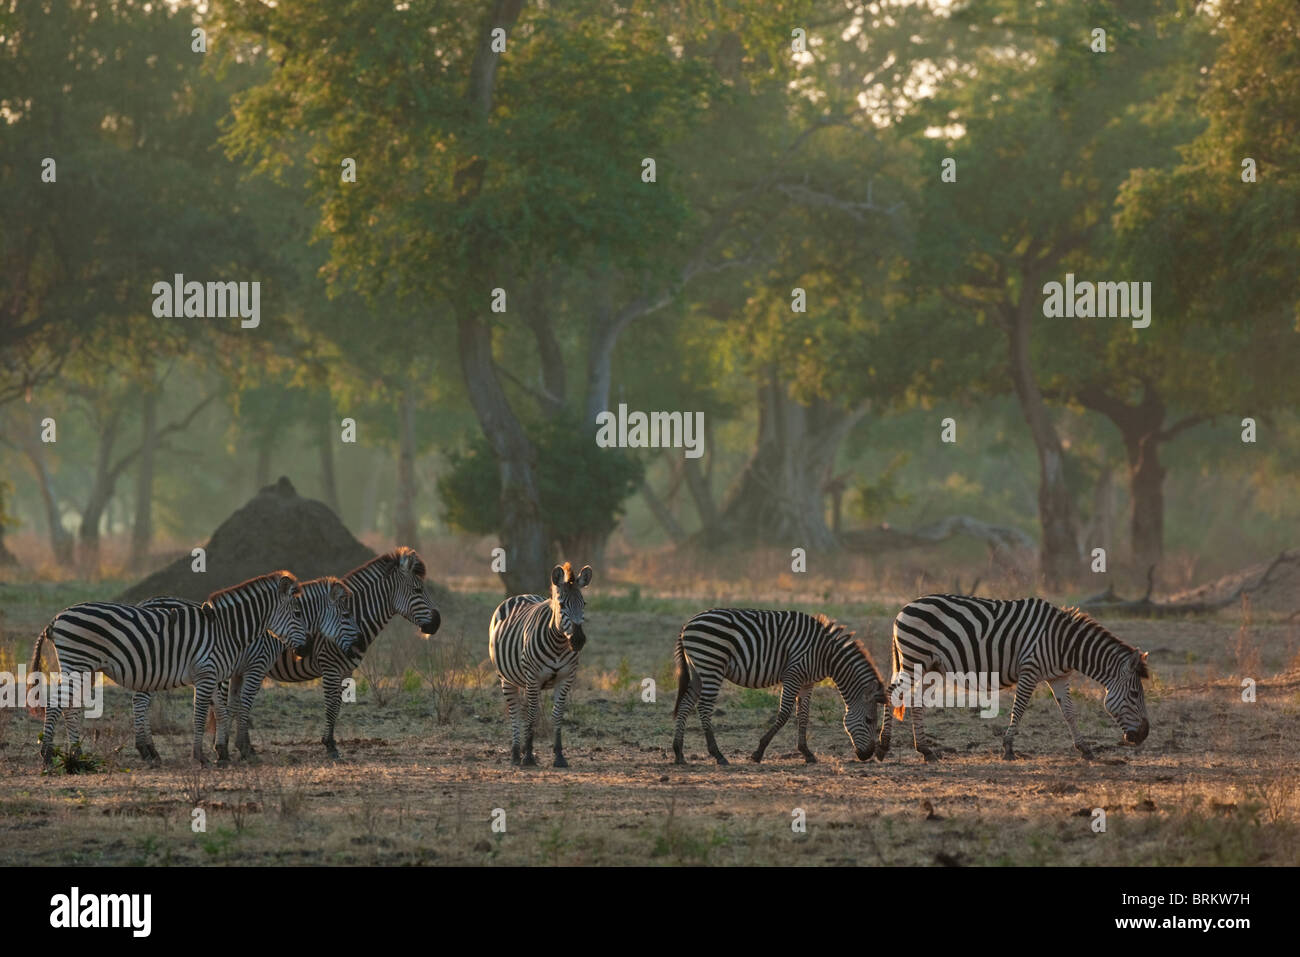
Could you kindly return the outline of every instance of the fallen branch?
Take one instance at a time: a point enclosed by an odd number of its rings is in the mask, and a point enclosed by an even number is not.
[[[1125,612],[1144,617],[1167,617],[1211,614],[1239,602],[1243,595],[1250,594],[1263,589],[1276,569],[1282,565],[1300,563],[1300,552],[1290,553],[1284,550],[1273,561],[1254,584],[1244,581],[1228,595],[1222,598],[1202,601],[1158,602],[1151,600],[1154,576],[1154,565],[1149,568],[1146,594],[1142,598],[1126,600],[1119,598],[1112,584],[1105,592],[1080,601],[1080,609],[1087,611]]]
[[[983,542],[991,547],[1004,549],[1033,548],[1035,543],[1031,537],[1019,529],[992,525],[967,516],[949,516],[936,522],[911,530],[898,529],[885,525],[869,529],[850,530],[841,535],[844,546],[849,549],[868,552],[937,545],[959,535],[965,535]]]

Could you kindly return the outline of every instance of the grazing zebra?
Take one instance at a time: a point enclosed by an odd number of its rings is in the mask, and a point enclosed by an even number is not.
[[[1058,608],[1041,599],[996,600],[950,595],[929,595],[912,601],[895,617],[890,692],[893,717],[900,721],[911,706],[915,748],[930,762],[938,757],[924,733],[918,694],[908,694],[917,673],[937,672],[974,678],[1003,687],[1017,686],[1010,721],[1003,737],[1003,758],[1015,759],[1013,744],[1019,722],[1039,681],[1047,681],[1079,752],[1089,760],[1093,755],[1079,732],[1067,680],[1076,670],[1105,687],[1104,707],[1123,730],[1123,741],[1139,745],[1150,732],[1141,680],[1148,678],[1147,654],[1121,641],[1082,610]],[[887,714],[881,733],[877,754],[883,759],[890,746],[891,720]]]
[[[339,758],[334,732],[342,701],[342,683],[360,664],[368,648],[392,618],[399,615],[419,627],[425,636],[433,636],[442,621],[426,580],[426,565],[415,550],[401,546],[348,572],[342,579],[350,592],[358,636],[346,650],[334,642],[312,634],[300,657],[265,637],[257,638],[240,663],[240,672],[232,674],[229,688],[222,693],[232,702],[239,699],[239,721],[235,744],[244,759],[256,754],[249,737],[249,722],[253,704],[265,677],[284,683],[295,683],[321,679],[325,700],[325,731],[321,739],[328,757]]]
[[[782,685],[781,701],[775,722],[764,734],[750,759],[759,763],[772,739],[797,709],[798,749],[808,764],[817,759],[806,743],[812,686],[829,676],[845,702],[844,726],[861,761],[874,755],[879,709],[886,702],[881,677],[865,646],[841,625],[822,614],[816,617],[794,611],[716,609],[693,616],[684,626],[676,642],[674,653],[678,678],[678,694],[674,709],[675,727],[673,746],[675,763],[684,765],[683,744],[686,720],[697,707],[709,752],[721,766],[729,763],[716,743],[711,716],[724,678],[745,687],[756,688]]]
[[[300,603],[303,629],[308,638],[303,654],[319,636],[334,642],[345,654],[359,637],[351,592],[340,578],[326,577],[300,583]],[[228,741],[230,722],[238,709],[240,734],[246,739],[252,696],[237,700],[228,692],[231,685],[238,687],[242,676],[252,662],[262,659],[269,651],[272,658],[284,651],[284,645],[264,631],[245,647],[227,679],[222,682],[214,698],[218,734],[216,748],[219,764],[229,763]],[[133,701],[137,748],[145,741],[145,747],[154,754],[149,718],[152,695],[147,692],[136,692]],[[195,604],[177,598],[155,598],[142,603],[140,607],[167,608]]]
[[[490,620],[489,653],[500,679],[512,729],[511,765],[536,766],[533,743],[541,691],[554,685],[553,720],[555,730],[553,767],[568,767],[562,751],[561,726],[568,697],[576,675],[580,653],[585,644],[584,618],[585,600],[582,591],[592,580],[592,568],[586,565],[575,577],[570,563],[553,567],[549,598],[538,595],[512,596],[497,606]],[[522,755],[520,743],[520,693],[525,696],[523,712],[525,727]]]
[[[41,673],[44,644],[52,643],[60,673],[65,677],[100,672],[121,686],[134,690],[151,692],[189,685],[194,685],[194,760],[206,765],[201,736],[218,683],[228,675],[250,639],[269,630],[295,648],[302,648],[306,642],[298,599],[298,583],[292,574],[280,570],[214,593],[203,604],[154,608],[108,603],[81,603],[61,611],[44,630],[35,644],[30,673]],[[46,707],[41,753],[45,767],[52,763],[54,726],[64,709],[54,702]],[[75,762],[80,750],[82,707],[72,707],[66,716],[70,760]],[[143,757],[155,762],[160,759],[149,739],[136,741]]]

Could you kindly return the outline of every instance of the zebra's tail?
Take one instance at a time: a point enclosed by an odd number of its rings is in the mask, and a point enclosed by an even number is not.
[[[674,705],[673,714],[674,720],[678,715],[678,711],[690,685],[690,670],[686,660],[682,635],[678,637],[674,651],[674,659],[676,664],[678,683],[677,699]]]
[[[43,647],[48,639],[53,622],[51,622],[41,632],[34,645],[31,663],[28,669],[27,682],[29,686],[36,674],[43,672]],[[29,705],[27,709],[29,716],[44,719],[44,708]]]
[[[894,684],[898,679],[902,671],[902,662],[896,635],[891,644],[891,664],[892,668],[891,683],[891,692]],[[905,696],[900,699],[904,702],[893,708],[893,715],[896,720],[903,721],[906,713]]]

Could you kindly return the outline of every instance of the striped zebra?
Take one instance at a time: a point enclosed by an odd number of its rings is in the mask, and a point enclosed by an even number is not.
[[[425,637],[435,635],[442,621],[426,579],[427,566],[415,550],[400,546],[361,565],[341,577],[352,596],[352,609],[359,635],[347,649],[311,633],[302,654],[294,654],[265,636],[255,639],[223,694],[232,702],[238,699],[238,728],[235,744],[245,760],[256,754],[249,737],[250,718],[254,702],[266,676],[279,683],[297,683],[321,679],[325,700],[325,730],[321,740],[328,757],[339,758],[334,732],[341,707],[343,682],[360,664],[368,648],[393,617],[401,616],[420,628]],[[227,739],[218,738],[219,747]]]
[[[915,675],[936,672],[997,684],[998,688],[1016,687],[1010,723],[1003,736],[1003,758],[1015,759],[1014,740],[1021,718],[1039,681],[1047,681],[1077,748],[1087,760],[1093,754],[1079,732],[1068,683],[1073,671],[1094,679],[1105,688],[1104,708],[1123,730],[1123,741],[1137,746],[1150,732],[1141,680],[1148,678],[1147,654],[1127,644],[1081,610],[1059,608],[1042,599],[995,600],[953,595],[929,595],[912,601],[897,616],[894,623],[890,693],[893,719],[903,720],[907,707],[912,707],[914,747],[930,762],[939,755],[924,733],[918,694],[908,692],[915,686]],[[883,759],[890,746],[891,720],[887,714],[881,733],[877,754]]]
[[[336,644],[345,654],[359,637],[351,591],[342,580],[333,576],[300,582],[300,604],[303,627],[308,643],[298,654],[309,653],[312,643],[322,638]],[[219,765],[229,762],[228,742],[230,723],[238,710],[240,733],[246,737],[252,698],[236,700],[229,692],[232,682],[236,684],[253,661],[260,660],[269,650],[272,658],[284,652],[284,645],[271,634],[263,632],[245,647],[227,679],[222,681],[214,698],[214,722],[218,732],[216,746]],[[157,756],[153,747],[149,720],[152,696],[149,692],[136,692],[132,698],[137,747],[147,757],[146,750]],[[155,598],[141,603],[141,607],[165,609],[196,604],[177,598]]]
[[[584,623],[585,600],[582,591],[591,582],[592,568],[585,565],[575,577],[570,562],[552,570],[549,598],[539,595],[515,595],[499,604],[491,617],[489,631],[489,654],[499,676],[512,728],[511,765],[536,766],[533,744],[542,690],[554,687],[553,720],[555,730],[553,767],[562,768],[569,766],[563,754],[561,728],[567,700],[576,675],[580,653],[586,642]],[[522,752],[520,738],[520,695],[523,699],[524,738]]]
[[[684,765],[683,742],[687,717],[697,707],[709,752],[720,766],[729,763],[716,742],[711,716],[724,678],[750,689],[782,685],[781,698],[776,720],[764,734],[750,760],[760,763],[771,740],[797,710],[798,749],[808,764],[817,760],[806,742],[812,687],[829,676],[844,700],[844,725],[860,761],[874,756],[879,710],[885,701],[882,678],[865,646],[840,624],[824,615],[814,617],[797,611],[714,609],[695,616],[684,625],[673,650],[678,674],[678,693],[673,713],[676,722],[673,746],[675,763]]]
[[[98,602],[76,604],[57,614],[36,641],[30,673],[41,674],[44,645],[53,644],[57,666],[65,682],[77,675],[100,673],[130,690],[152,692],[189,685],[194,686],[194,760],[206,765],[202,744],[203,728],[219,682],[230,673],[246,643],[269,630],[294,648],[302,648],[307,638],[302,626],[297,579],[284,570],[255,578],[212,594],[203,604],[157,608]],[[44,766],[52,764],[54,726],[66,709],[69,761],[75,763],[80,752],[82,707],[63,708],[52,699],[46,708],[41,753]],[[136,741],[143,757],[156,762],[159,758],[150,741]]]

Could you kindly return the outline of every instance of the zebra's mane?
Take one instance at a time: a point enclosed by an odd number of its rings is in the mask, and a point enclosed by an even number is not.
[[[823,629],[829,640],[846,645],[850,645],[866,660],[877,680],[883,683],[882,677],[873,657],[862,640],[856,637],[856,632],[848,631],[846,626],[824,614],[818,614],[814,619]]]
[[[1072,622],[1095,630],[1127,652],[1134,652],[1138,650],[1135,646],[1129,644],[1118,637],[1106,627],[1076,605],[1059,609]],[[1139,666],[1138,673],[1139,679],[1148,679],[1150,675],[1146,660],[1144,656],[1139,659]]]
[[[206,600],[215,606],[219,600],[230,595],[238,590],[243,589],[249,586],[285,576],[297,583],[297,579],[291,572],[282,569],[250,578],[242,582],[211,593]]]
[[[379,555],[348,573],[350,575],[359,573],[373,566],[382,566],[382,572],[387,573],[397,568],[405,556],[410,555],[412,559],[412,571],[415,576],[422,579],[426,577],[427,570],[424,562],[415,550],[405,546],[400,546],[387,553]]]

